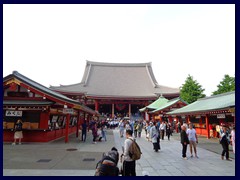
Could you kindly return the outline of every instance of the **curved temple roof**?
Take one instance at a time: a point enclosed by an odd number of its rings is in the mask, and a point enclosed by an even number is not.
[[[63,93],[85,93],[86,96],[99,97],[123,97],[130,98],[128,97],[137,98],[156,98],[158,94],[167,95],[179,95],[179,88],[172,88],[164,86],[158,84],[154,76],[152,69],[151,63],[111,63],[97,62],[87,61],[84,74],[81,82],[76,84],[69,85],[51,86],[50,89]]]

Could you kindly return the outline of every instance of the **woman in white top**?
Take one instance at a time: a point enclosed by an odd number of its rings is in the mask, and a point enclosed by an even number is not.
[[[191,158],[193,157],[192,148],[193,145],[195,156],[197,158],[198,158],[197,154],[196,145],[198,142],[196,131],[193,127],[192,123],[189,124],[189,129],[187,129],[187,130],[186,134],[187,133],[190,145],[190,148]]]

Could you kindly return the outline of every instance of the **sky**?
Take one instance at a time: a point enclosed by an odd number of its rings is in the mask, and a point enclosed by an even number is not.
[[[39,5],[33,4],[25,5],[3,4],[3,78],[15,70],[46,87],[73,84],[81,82],[87,60],[99,62],[124,63],[144,63],[151,62],[154,74],[158,84],[176,88],[182,87],[189,73],[205,90],[204,92],[208,97],[216,90],[218,85],[225,75],[235,76],[235,4],[229,4],[180,4],[176,5],[172,4],[122,4],[118,5],[110,4],[77,4],[72,5],[68,4],[43,4]]]

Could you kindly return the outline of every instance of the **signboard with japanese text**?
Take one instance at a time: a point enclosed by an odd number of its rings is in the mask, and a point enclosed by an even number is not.
[[[217,118],[220,119],[225,118],[225,114],[217,114]]]
[[[64,115],[65,114],[74,114],[74,110],[73,109],[65,108],[63,110]]]
[[[19,111],[7,110],[5,115],[8,116],[18,117],[22,117],[22,111]]]

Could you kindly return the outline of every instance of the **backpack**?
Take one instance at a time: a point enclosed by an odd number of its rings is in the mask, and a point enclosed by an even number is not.
[[[129,139],[133,142],[132,143],[129,148],[129,155],[132,160],[139,160],[141,158],[141,154],[142,154],[141,150],[139,146],[136,142],[129,138],[127,139]]]

